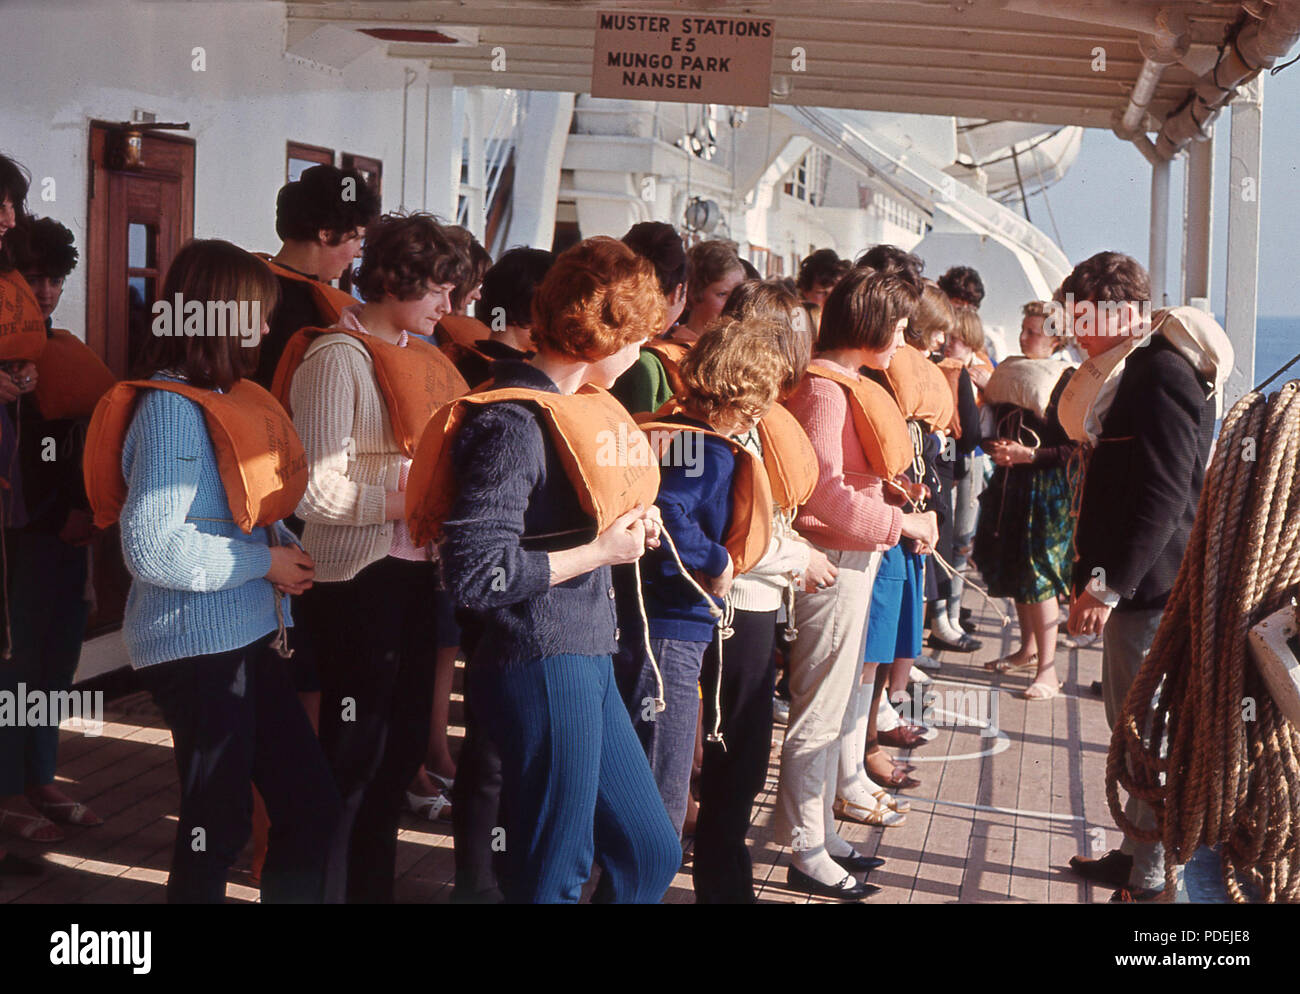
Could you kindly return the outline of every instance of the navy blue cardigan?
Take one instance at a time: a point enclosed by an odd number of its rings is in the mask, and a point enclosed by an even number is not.
[[[518,663],[560,654],[611,655],[617,647],[614,594],[608,566],[551,587],[548,550],[574,548],[595,538],[595,520],[582,510],[536,407],[524,402],[505,402],[471,408],[453,442],[453,464],[460,492],[444,525],[445,538],[440,548],[444,584],[463,612],[468,612],[479,635],[473,654],[474,662]],[[558,393],[556,385],[541,371],[523,361],[503,360],[492,364],[493,387],[526,387]]]
[[[666,530],[672,537],[684,566],[709,577],[719,576],[725,569],[730,556],[722,543],[732,519],[731,493],[736,457],[728,443],[712,434],[682,433],[683,444],[691,444],[692,463],[699,455],[698,463],[692,466],[674,465],[685,460],[672,458],[677,446],[670,447],[663,461],[658,503]],[[665,545],[647,554],[642,565],[643,586],[651,637],[699,642],[711,642],[716,624],[710,613],[709,604],[680,574]],[[665,420],[708,427],[706,423],[679,414]]]

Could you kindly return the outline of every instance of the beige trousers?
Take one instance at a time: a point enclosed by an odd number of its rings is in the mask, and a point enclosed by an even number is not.
[[[856,716],[847,715],[849,699],[861,676],[871,591],[881,554],[822,549],[838,570],[837,581],[825,590],[795,593],[797,638],[789,654],[790,714],[782,752],[775,827],[776,834],[795,850],[810,851],[823,847],[828,828],[833,828],[832,807],[837,786],[840,740]]]

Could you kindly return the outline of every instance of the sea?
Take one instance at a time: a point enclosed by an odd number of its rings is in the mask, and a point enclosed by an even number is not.
[[[1290,316],[1267,316],[1257,318],[1254,376],[1252,386],[1260,383],[1300,352],[1300,315]],[[1300,360],[1277,381],[1269,386],[1268,391],[1275,390],[1280,383],[1292,379],[1300,378]]]

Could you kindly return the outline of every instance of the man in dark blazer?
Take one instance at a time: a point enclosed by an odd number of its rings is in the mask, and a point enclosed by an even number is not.
[[[1213,391],[1184,356],[1159,335],[1128,354],[1118,385],[1098,419],[1101,429],[1088,460],[1075,535],[1074,592],[1067,627],[1070,634],[1103,636],[1103,692],[1107,721],[1113,727],[1157,629],[1189,540],[1216,420]],[[1073,301],[1073,332],[1090,358],[1124,345],[1129,337],[1150,333],[1150,290],[1148,274],[1134,259],[1117,253],[1100,253],[1077,266],[1060,288],[1066,302]],[[1075,857],[1070,864],[1084,877],[1120,887],[1115,900],[1149,900],[1164,888],[1163,846],[1126,839],[1121,848],[1096,861]],[[1148,804],[1129,798],[1125,813],[1133,823],[1154,828],[1155,816]]]

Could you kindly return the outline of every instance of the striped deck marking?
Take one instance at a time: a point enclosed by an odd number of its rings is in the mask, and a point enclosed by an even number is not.
[[[972,804],[933,798],[929,798],[912,795],[907,795],[907,800],[935,805],[945,805],[994,814],[1003,814],[1057,821],[1072,822],[1084,822],[1083,816],[1061,814],[987,805]]]
[[[990,747],[976,752],[925,757],[912,754],[907,761],[915,763],[944,763],[955,760],[979,759],[996,755],[1007,750],[1011,744],[1009,737],[999,729],[993,728],[996,738]],[[986,731],[990,729],[990,723],[975,717],[970,717],[937,707],[930,707],[925,710],[935,715],[958,719],[951,727],[958,728],[979,728]],[[994,690],[986,685],[968,683],[961,681],[934,679],[931,685],[936,686],[942,684],[988,692]],[[988,738],[982,730],[981,735]]]

